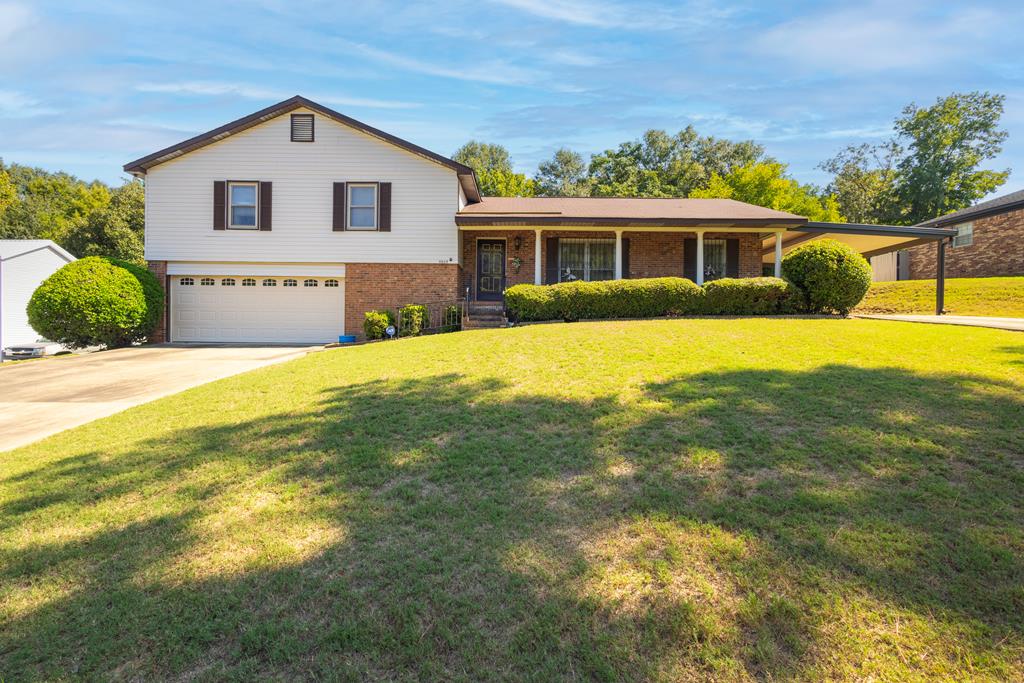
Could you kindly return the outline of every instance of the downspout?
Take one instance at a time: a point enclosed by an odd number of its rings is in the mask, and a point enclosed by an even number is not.
[[[936,302],[936,315],[939,316],[943,315],[944,305],[945,269],[945,258],[946,238],[940,238],[937,243]]]

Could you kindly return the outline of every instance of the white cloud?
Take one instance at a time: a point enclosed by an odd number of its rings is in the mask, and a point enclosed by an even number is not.
[[[702,26],[724,19],[734,13],[730,10],[724,9],[714,3],[697,2],[677,4],[675,9],[653,6],[627,6],[605,0],[491,0],[498,3],[544,19],[582,26],[606,29],[678,30],[683,28]]]
[[[1009,20],[989,10],[966,6],[943,15],[931,11],[931,6],[916,8],[912,4],[872,3],[851,8],[800,17],[777,25],[755,38],[752,46],[759,54],[781,58],[813,71],[827,69],[841,73],[873,72],[899,69],[932,68],[970,54],[978,55],[978,47],[991,46],[1000,29]]]
[[[536,80],[537,75],[534,71],[500,61],[477,62],[448,67],[386,51],[363,44],[346,41],[339,41],[349,52],[354,52],[368,59],[404,70],[435,76],[454,79],[503,85],[522,85]]]
[[[143,83],[135,87],[138,92],[210,96],[233,95],[248,99],[265,100],[283,100],[296,94],[254,86],[208,81],[186,81],[167,83]],[[309,98],[319,103],[340,106],[395,109],[414,108],[420,106],[418,103],[398,101],[310,94]]]
[[[21,92],[6,90],[0,90],[0,118],[21,118],[58,113],[56,109],[44,105],[38,100]]]

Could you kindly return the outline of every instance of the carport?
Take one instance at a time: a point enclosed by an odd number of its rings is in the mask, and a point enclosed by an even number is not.
[[[770,264],[798,246],[815,240],[828,238],[847,244],[868,259],[917,245],[934,242],[937,250],[936,283],[936,315],[943,315],[945,279],[944,271],[946,246],[956,234],[956,229],[913,226],[902,226],[844,223],[809,222],[802,225],[790,227],[783,233],[776,233],[762,241],[762,263]]]

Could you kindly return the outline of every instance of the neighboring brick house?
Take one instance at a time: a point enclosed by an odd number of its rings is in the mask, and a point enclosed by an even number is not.
[[[514,284],[684,275],[698,283],[718,277],[754,277],[779,271],[782,252],[807,239],[871,228],[809,223],[805,217],[725,199],[542,198],[483,198],[471,168],[298,96],[125,165],[125,170],[146,181],[145,256],[168,291],[167,313],[153,341],[301,343],[328,343],[343,334],[361,335],[365,311],[418,303],[443,308],[468,299],[475,306],[500,305],[505,288]],[[883,227],[861,237],[860,249],[887,248],[935,231]]]
[[[947,277],[957,278],[968,277],[1024,276],[1024,189],[923,223],[927,227],[955,228],[957,233],[946,252],[945,271]],[[935,277],[937,252],[934,243],[909,248],[903,253],[908,256],[909,268],[908,279],[929,279]]]

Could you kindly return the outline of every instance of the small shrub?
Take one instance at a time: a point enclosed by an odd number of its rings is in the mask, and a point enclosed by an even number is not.
[[[399,336],[417,336],[422,334],[423,330],[429,327],[429,312],[426,306],[414,304],[410,304],[399,308],[399,315],[400,327]]]
[[[442,332],[451,332],[460,330],[462,326],[462,309],[456,305],[449,305],[444,309],[443,316],[443,323],[441,329]]]
[[[553,285],[516,285],[505,291],[506,305],[513,320],[517,321],[598,319],[603,318],[643,318],[687,314],[698,310],[702,292],[698,286],[685,278],[651,278],[647,279],[588,282],[578,281]]]
[[[101,345],[110,348],[122,347],[145,340],[154,330],[163,313],[164,295],[162,286],[149,271],[134,264],[104,257],[87,257],[66,265],[47,278],[32,295],[27,308],[30,325],[42,336],[73,348]]]
[[[783,258],[782,267],[786,279],[796,285],[802,293],[806,309],[813,313],[837,313],[844,316],[863,299],[870,285],[872,272],[867,260],[850,247],[834,240],[813,241],[797,248]]]
[[[711,281],[704,285],[703,313],[711,315],[769,315],[800,312],[802,296],[799,290],[790,283],[782,279],[773,277],[761,277],[759,278],[735,279],[727,278]]]
[[[370,340],[381,339],[385,337],[387,326],[395,324],[395,315],[393,311],[389,310],[377,311],[379,310],[372,310],[365,313],[363,327],[366,338]]]

